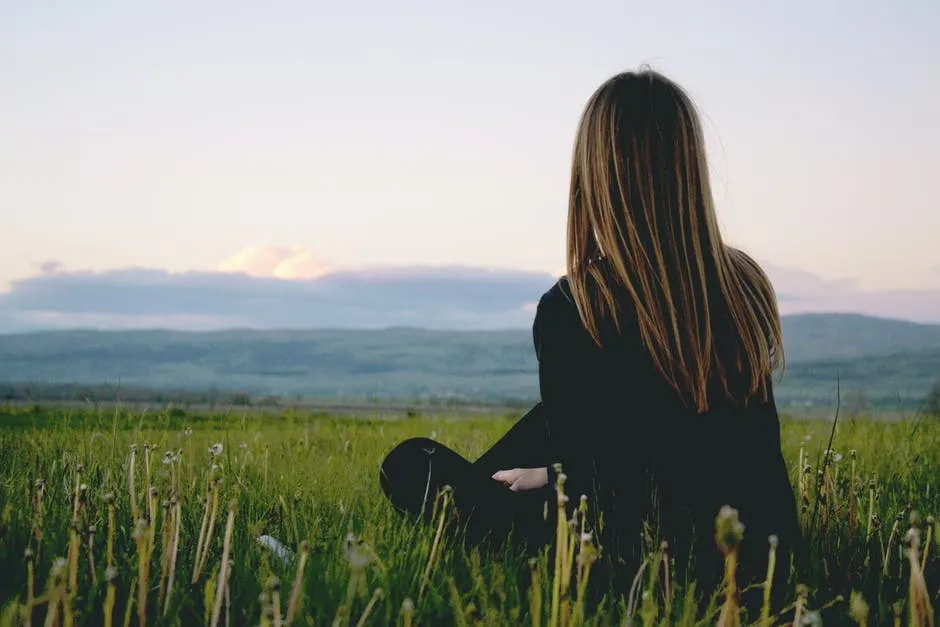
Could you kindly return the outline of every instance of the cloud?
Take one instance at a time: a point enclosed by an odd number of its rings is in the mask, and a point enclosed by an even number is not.
[[[804,270],[781,267],[766,263],[762,266],[773,283],[778,299],[781,315],[808,313],[848,312],[886,318],[892,318],[931,323],[940,323],[940,289],[904,290],[870,290],[861,288],[855,280],[826,280]]]
[[[41,262],[36,265],[42,274],[50,274],[62,271],[65,269],[63,264],[56,260],[49,260]]]
[[[218,268],[221,273],[239,273],[255,277],[271,277],[283,279],[312,279],[325,275],[329,270],[329,266],[311,251],[300,246],[290,246],[264,244],[248,246],[220,264]]]
[[[269,276],[253,276],[243,272],[221,272],[173,274],[162,270],[131,268],[98,273],[77,272],[40,275],[13,282],[9,293],[0,294],[0,332],[50,328],[154,328],[199,329],[244,327],[261,328],[379,328],[391,326],[483,329],[525,327],[533,322],[529,305],[556,280],[550,274],[453,267],[434,268],[418,267],[334,272],[311,279],[286,280]],[[252,267],[254,273],[261,273],[260,264]],[[270,259],[267,272],[272,272]]]
[[[376,328],[406,326],[445,329],[527,328],[531,325],[537,298],[557,280],[551,273],[459,267],[412,267],[330,271],[308,251],[295,247],[253,247],[226,261],[220,271],[176,274],[154,269],[128,268],[97,273],[63,271],[57,264],[52,271],[13,282],[10,291],[0,295],[0,332],[55,328],[158,328],[203,330],[242,327],[262,328]],[[806,271],[763,264],[777,291],[781,313],[846,312],[940,324],[940,290],[865,290],[852,281],[828,281]]]

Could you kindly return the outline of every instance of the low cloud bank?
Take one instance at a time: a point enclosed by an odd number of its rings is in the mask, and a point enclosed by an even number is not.
[[[157,269],[129,268],[97,273],[67,271],[55,262],[46,262],[43,274],[15,281],[7,293],[0,293],[0,332],[82,327],[105,329],[152,328],[204,330],[241,327],[262,328],[375,328],[407,326],[441,329],[478,329],[523,328],[531,325],[536,300],[557,278],[548,273],[451,267],[419,267],[348,271],[330,271],[301,251],[286,249],[260,265],[256,258],[240,267],[234,262],[216,272],[171,273]],[[801,270],[764,265],[778,293],[782,313],[847,312],[940,324],[940,290],[863,290],[851,281],[828,281]]]

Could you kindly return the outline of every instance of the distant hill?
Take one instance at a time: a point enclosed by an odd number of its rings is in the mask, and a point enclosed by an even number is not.
[[[853,314],[802,314],[782,317],[785,348],[789,357],[794,363],[799,362],[835,359],[852,359],[879,355],[883,356],[914,351],[940,349],[940,324],[925,324]]]
[[[528,401],[538,398],[536,367],[530,330],[484,331],[445,331],[403,328],[379,330],[312,330],[188,332],[170,331],[58,331],[0,335],[0,382],[93,385],[121,382],[124,386],[171,390],[240,390],[252,395],[348,398],[380,397],[402,399],[457,398],[483,402]],[[854,315],[810,314],[783,318],[788,364],[785,381],[776,389],[781,405],[832,403],[839,374],[843,391],[862,390],[871,404],[913,406],[921,401],[940,372],[940,325],[926,325]]]

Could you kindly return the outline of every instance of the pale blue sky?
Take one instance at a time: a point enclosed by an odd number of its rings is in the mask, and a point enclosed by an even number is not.
[[[580,110],[594,88],[613,73],[647,62],[686,86],[705,114],[717,200],[728,239],[773,264],[804,268],[826,279],[855,278],[868,288],[940,288],[940,202],[935,191],[940,169],[940,1],[636,2],[617,1],[337,2],[20,2],[0,0],[0,285],[35,273],[41,261],[56,260],[72,271],[134,266],[174,270],[212,270],[249,245],[294,245],[334,267],[443,263],[553,271],[562,269],[570,151]]]

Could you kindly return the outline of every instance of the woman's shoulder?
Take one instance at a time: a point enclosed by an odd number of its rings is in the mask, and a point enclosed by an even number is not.
[[[564,275],[557,280],[549,289],[544,292],[539,300],[536,311],[536,320],[547,320],[549,325],[555,327],[561,326],[571,329],[582,329],[581,319],[568,276]]]
[[[542,295],[538,304],[540,308],[568,308],[577,310],[567,275],[563,275],[546,291]]]
[[[537,304],[533,325],[533,333],[537,356],[541,354],[541,347],[546,335],[556,337],[560,334],[565,337],[576,335],[583,329],[567,276],[562,276],[546,291],[542,294]]]
[[[556,332],[562,332],[594,346],[594,341],[584,324],[574,297],[570,280],[567,276],[562,276],[540,297],[535,316],[535,325],[544,329],[551,329]],[[607,318],[599,319],[598,330],[604,345],[621,343],[625,336],[632,336],[631,330],[635,325],[634,318],[629,314],[632,310],[630,301],[625,298],[622,302],[618,302],[618,324]]]

